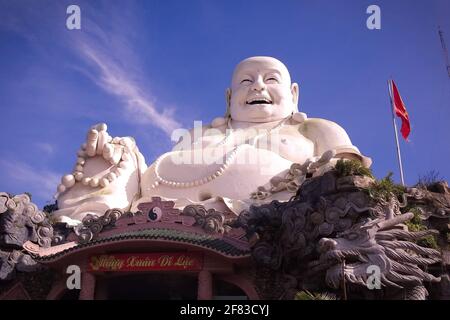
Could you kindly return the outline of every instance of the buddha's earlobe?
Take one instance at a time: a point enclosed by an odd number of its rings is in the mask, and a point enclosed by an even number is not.
[[[292,83],[291,86],[292,101],[294,105],[294,106],[298,108],[299,94],[299,87],[297,83]]]
[[[225,117],[230,117],[231,115],[230,104],[231,106],[231,95],[232,93],[231,88],[227,88],[226,93],[225,91],[226,105],[226,113]]]

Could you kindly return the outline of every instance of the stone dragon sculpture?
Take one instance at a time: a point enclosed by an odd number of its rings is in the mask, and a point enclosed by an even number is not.
[[[410,188],[406,195],[408,203],[414,204],[415,207],[419,209],[423,220],[428,220],[433,227],[441,229],[439,224],[443,226],[445,231],[450,231],[447,224],[450,222],[450,189],[445,181],[437,182],[427,187],[418,187]]]
[[[331,287],[336,289],[342,286],[345,281],[350,284],[362,286],[367,289],[371,267],[378,268],[378,282],[377,289],[381,289],[381,285],[390,289],[403,289],[404,299],[413,300],[424,300],[428,294],[423,282],[439,282],[440,278],[433,276],[425,271],[427,266],[437,263],[442,259],[439,251],[429,248],[425,248],[415,243],[418,239],[438,233],[434,230],[428,230],[413,232],[398,227],[405,222],[413,218],[413,213],[407,213],[388,220],[382,218],[359,223],[339,234],[334,239],[323,238],[319,241],[320,259],[310,263],[311,273],[326,269],[326,283]],[[393,296],[394,299],[402,296]]]
[[[254,243],[252,253],[257,265],[272,271],[265,274],[283,277],[283,298],[289,298],[300,290],[342,290],[343,284],[356,290],[369,291],[367,286],[369,266],[377,266],[379,270],[381,290],[377,294],[383,299],[425,299],[427,292],[424,283],[439,282],[440,278],[427,272],[427,266],[441,262],[441,255],[439,251],[419,245],[418,240],[428,236],[437,234],[437,230],[409,231],[405,223],[413,218],[414,214],[410,212],[404,214],[400,211],[407,205],[407,196],[402,196],[402,202],[392,193],[388,193],[386,198],[374,200],[367,191],[374,179],[348,176],[341,178],[330,172],[321,177],[314,178],[301,188],[298,197],[287,203],[274,202],[258,207],[253,207],[240,215],[241,224],[247,228],[248,236],[258,239]]]

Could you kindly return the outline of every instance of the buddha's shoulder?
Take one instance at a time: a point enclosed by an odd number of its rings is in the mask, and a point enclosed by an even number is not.
[[[346,131],[338,124],[332,121],[324,119],[318,118],[305,118],[304,120],[298,123],[298,129],[301,134],[318,145],[320,149],[329,149],[334,148],[340,146],[349,145],[353,145]]]
[[[298,127],[301,133],[307,136],[310,135],[325,134],[343,134],[347,135],[346,131],[338,124],[332,121],[324,119],[318,118],[308,118],[298,124]]]
[[[339,157],[351,159],[359,159],[366,167],[370,167],[372,160],[361,153],[357,147],[353,145],[346,131],[338,124],[329,120],[317,118],[309,118],[298,124],[298,129],[300,133],[310,140],[314,142],[317,155],[320,155],[329,150],[333,149]]]
[[[218,134],[221,135],[226,132],[227,126],[227,121],[229,120],[223,117],[218,117],[213,119],[210,123],[203,125],[202,129],[203,131],[203,135],[209,136],[213,136]]]

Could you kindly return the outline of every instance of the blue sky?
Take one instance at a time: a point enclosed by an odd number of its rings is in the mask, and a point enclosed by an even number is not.
[[[229,84],[233,68],[241,60],[252,55],[269,55],[280,59],[288,66],[292,77],[300,86],[300,109],[310,116],[333,120],[345,128],[356,146],[374,160],[373,171],[379,179],[393,170],[395,180],[399,180],[386,80],[392,76],[396,82],[410,115],[412,128],[409,142],[401,141],[406,182],[413,185],[421,175],[435,169],[445,180],[450,180],[450,84],[437,31],[439,24],[450,48],[450,0],[418,1],[355,1],[260,1],[200,0],[142,1],[26,1],[0,0],[0,93],[2,152],[0,160],[0,190],[15,194],[27,191],[33,193],[33,201],[40,206],[53,202],[52,197],[61,175],[71,172],[75,162],[75,154],[84,139],[89,126],[99,122],[107,122],[112,136],[134,136],[149,165],[157,155],[171,148],[170,131],[176,127],[191,128],[195,119],[208,122],[225,112],[224,90]],[[81,30],[69,30],[65,27],[66,9],[72,3],[81,7]],[[375,3],[381,7],[381,30],[367,30],[366,25],[366,7]]]

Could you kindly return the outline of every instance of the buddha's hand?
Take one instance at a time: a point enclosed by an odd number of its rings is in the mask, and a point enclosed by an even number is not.
[[[133,171],[137,165],[133,160],[133,154],[138,153],[134,139],[130,137],[117,137],[113,138],[107,133],[107,124],[101,123],[91,127],[87,134],[86,142],[82,146],[77,155],[77,161],[73,173],[63,176],[61,182],[57,190],[59,194],[74,186],[78,182],[91,187],[105,187],[114,181],[120,175]],[[110,166],[107,174],[101,175],[92,172],[87,174],[85,167],[93,158],[102,158],[106,162],[105,167]]]
[[[134,139],[130,137],[122,137],[124,138],[117,137],[113,138],[108,134],[107,130],[107,126],[104,122],[93,126],[91,128],[88,132],[86,141],[85,152],[87,156],[92,157],[98,155],[102,155],[105,160],[110,162],[115,165],[118,164],[123,154],[128,152],[128,153],[133,151],[136,145]]]

